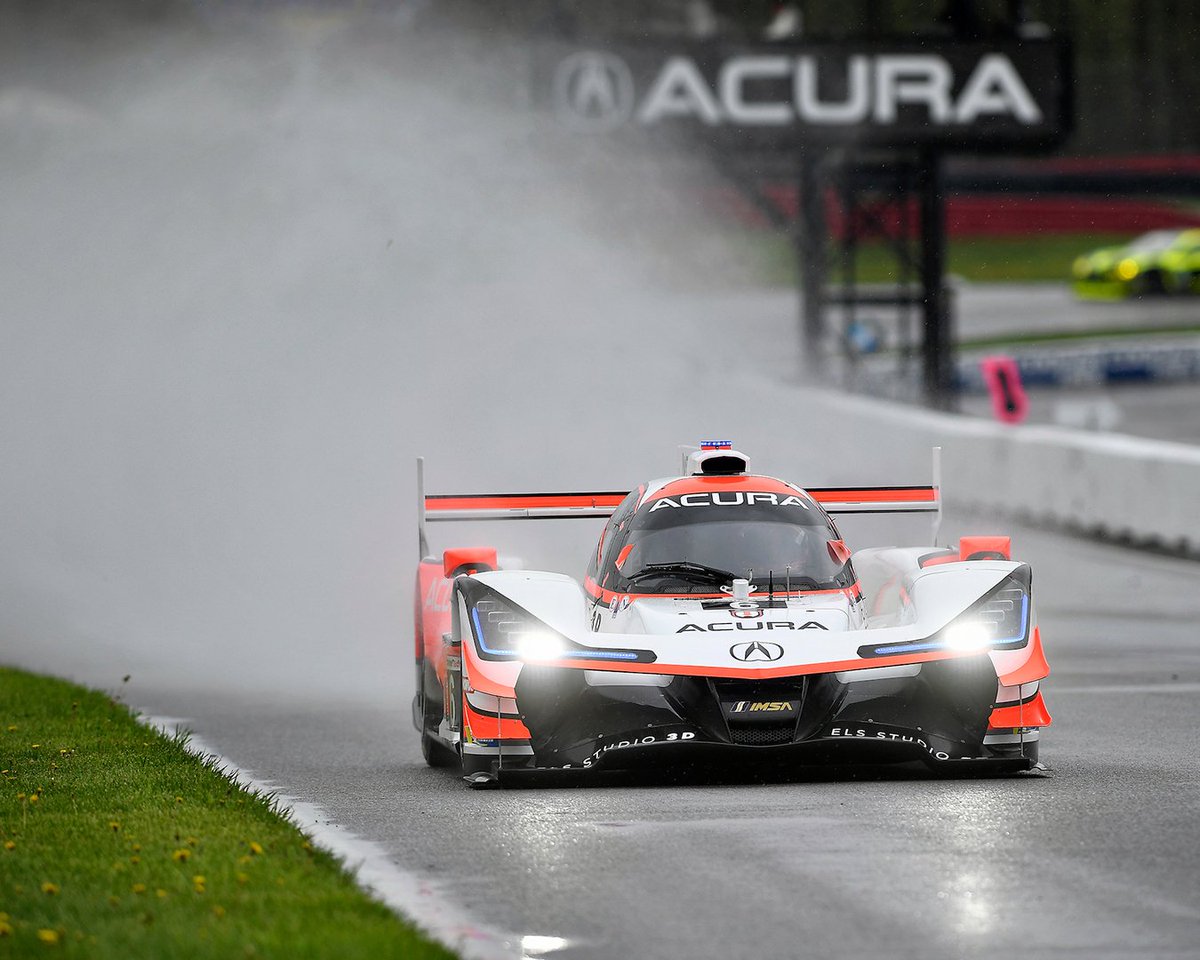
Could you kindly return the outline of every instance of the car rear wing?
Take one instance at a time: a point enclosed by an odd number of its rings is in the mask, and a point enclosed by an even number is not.
[[[421,558],[428,556],[427,524],[432,522],[537,519],[605,518],[611,516],[629,491],[434,495],[426,494],[424,484],[424,457],[417,459],[419,537]],[[940,473],[940,448],[934,448],[934,483],[930,485],[906,486],[868,486],[807,488],[806,492],[830,514],[871,514],[936,513],[934,540],[941,514]]]

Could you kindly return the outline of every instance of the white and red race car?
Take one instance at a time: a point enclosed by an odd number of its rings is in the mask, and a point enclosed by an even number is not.
[[[687,457],[684,475],[643,484],[631,492],[430,496],[420,493],[420,545],[415,617],[417,688],[412,714],[429,764],[458,767],[475,787],[534,779],[547,772],[706,766],[745,762],[778,765],[920,763],[946,773],[1016,773],[1037,765],[1040,729],[1051,722],[1039,686],[1049,672],[1032,603],[1030,567],[1011,560],[1008,537],[963,537],[956,548],[888,547],[849,551],[830,514],[940,512],[939,487],[806,488],[748,471],[748,459],[724,441],[709,441]],[[582,582],[557,573],[499,569],[493,547],[452,548],[436,559],[428,551],[427,523],[450,520],[535,519],[609,516]]]

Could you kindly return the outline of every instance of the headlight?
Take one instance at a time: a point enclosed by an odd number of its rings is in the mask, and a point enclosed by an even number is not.
[[[556,658],[566,651],[566,646],[559,637],[548,631],[533,629],[515,635],[515,647],[522,660],[544,660]]]
[[[865,645],[858,648],[858,655],[865,658],[937,651],[978,652],[1021,648],[1028,642],[1030,607],[1030,571],[1028,566],[1022,565],[996,588],[940,631],[925,639],[902,643]]]
[[[1116,265],[1115,272],[1120,279],[1128,281],[1134,279],[1138,274],[1140,269],[1138,263],[1130,257],[1122,260]]]
[[[487,598],[478,600],[472,610],[472,617],[482,652],[505,659],[540,660],[553,659],[568,651],[567,639],[546,627],[540,626],[527,615],[522,614],[500,599]]]
[[[657,659],[653,651],[594,647],[585,646],[557,631],[506,597],[477,582],[467,582],[471,578],[462,578],[457,587],[467,601],[467,612],[478,655],[484,660],[541,662],[568,659],[649,663]]]
[[[986,625],[976,622],[969,622],[960,624],[954,624],[945,631],[944,640],[945,645],[952,649],[963,651],[981,651],[990,645],[993,639],[992,632]]]

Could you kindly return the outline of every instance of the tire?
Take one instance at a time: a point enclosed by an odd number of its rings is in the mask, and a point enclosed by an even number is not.
[[[1038,763],[1040,742],[1036,740],[1022,744],[1009,744],[994,746],[990,748],[993,756],[1003,758],[1015,758],[1023,756],[1033,761],[1034,764]]]
[[[436,678],[431,667],[422,660],[419,674],[421,681],[418,693],[423,723],[420,735],[421,748],[423,757],[428,766],[435,768],[447,768],[458,766],[460,762],[458,753],[445,744],[432,733],[440,723],[443,712],[442,704],[433,700],[427,693],[431,684],[436,686]]]
[[[456,752],[451,749],[426,731],[421,732],[421,744],[422,754],[428,766],[435,768],[449,768],[459,766],[460,760]]]
[[[478,773],[484,773],[494,777],[495,773],[496,760],[491,757],[464,755],[461,759],[462,773],[464,777],[470,777]]]
[[[1160,296],[1167,293],[1164,276],[1160,270],[1151,270],[1141,275],[1133,289],[1136,296]]]

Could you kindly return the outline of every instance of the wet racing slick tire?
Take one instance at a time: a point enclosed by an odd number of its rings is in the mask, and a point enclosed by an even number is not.
[[[429,689],[438,687],[436,676],[430,666],[422,660],[420,700],[423,723],[420,738],[422,754],[425,761],[430,767],[443,768],[457,766],[459,762],[458,753],[447,746],[430,732],[440,724],[443,714],[443,710],[440,698],[435,701],[428,693]]]

